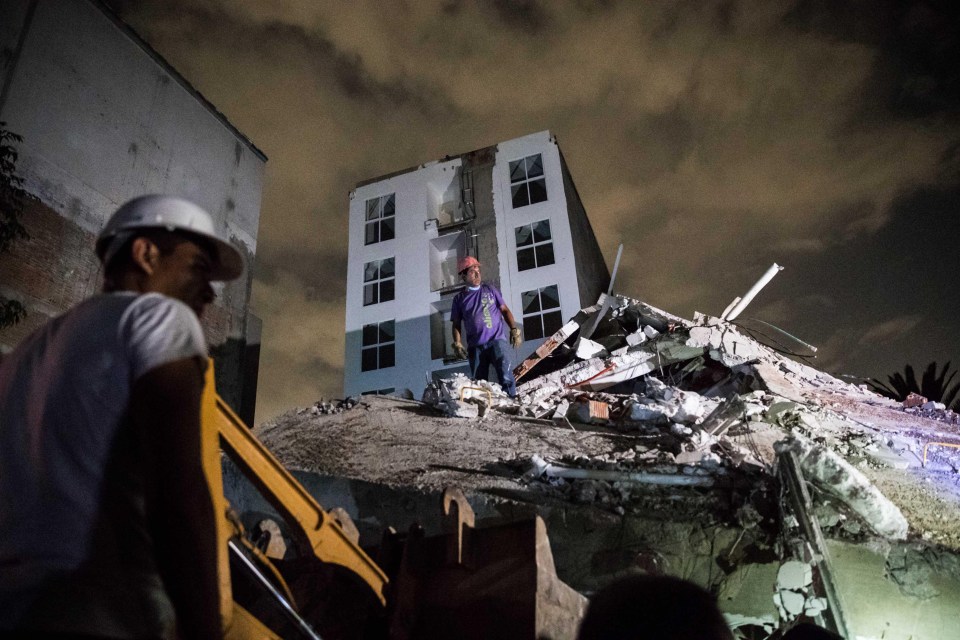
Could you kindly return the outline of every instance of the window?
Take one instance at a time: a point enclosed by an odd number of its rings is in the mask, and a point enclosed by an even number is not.
[[[517,208],[545,201],[547,197],[541,154],[536,154],[522,159],[510,162],[509,165],[513,207]]]
[[[393,320],[364,325],[362,331],[361,371],[367,371],[392,367],[395,363],[395,324]]]
[[[521,293],[524,339],[529,340],[547,337],[552,335],[562,327],[562,319],[559,301],[558,287],[554,285]]]
[[[394,299],[395,277],[394,258],[390,258],[369,262],[364,265],[364,279],[363,302],[364,306],[376,304]]]
[[[391,387],[389,388],[380,389],[374,390],[370,390],[361,392],[360,396],[369,395],[379,395],[377,396],[386,395],[391,395],[395,393],[395,387]]]
[[[431,359],[454,359],[452,347],[453,342],[451,317],[452,307],[452,298],[447,298],[430,305],[430,311]]]
[[[366,200],[365,231],[365,244],[372,244],[395,238],[395,194],[390,194],[383,196]]]
[[[517,227],[515,231],[518,270],[522,271],[552,264],[555,262],[549,220],[544,220],[528,225]]]
[[[463,231],[439,236],[430,241],[429,250],[430,272],[430,291],[436,291],[458,285],[459,279],[456,267],[458,259],[467,255],[466,235]]]

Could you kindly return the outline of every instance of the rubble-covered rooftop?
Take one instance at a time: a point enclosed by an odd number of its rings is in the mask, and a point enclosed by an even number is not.
[[[950,637],[946,613],[960,603],[960,474],[960,417],[932,403],[897,403],[793,360],[752,338],[729,321],[698,314],[691,322],[622,296],[603,296],[596,306],[583,310],[521,366],[517,400],[507,397],[496,384],[472,381],[460,375],[428,387],[422,403],[381,397],[365,397],[292,411],[261,427],[259,435],[287,466],[303,471],[430,493],[449,485],[461,486],[472,499],[531,506],[538,511],[564,514],[548,520],[558,571],[569,584],[588,592],[625,570],[657,570],[695,579],[721,594],[732,622],[758,637],[805,617],[855,637]],[[899,620],[895,611],[906,603],[927,608],[925,623]],[[590,513],[593,524],[563,533],[571,513]],[[875,609],[885,588],[898,605]],[[698,535],[710,540],[709,548],[685,548]],[[864,577],[865,566],[880,572],[875,585]],[[768,571],[769,587],[756,587],[756,575]],[[872,560],[851,560],[865,549]]]

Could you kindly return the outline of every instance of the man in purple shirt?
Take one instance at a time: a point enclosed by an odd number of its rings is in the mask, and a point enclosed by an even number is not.
[[[520,330],[516,325],[513,314],[504,302],[501,292],[493,285],[482,282],[479,262],[474,257],[468,256],[458,260],[458,273],[467,287],[454,297],[451,316],[453,327],[453,349],[458,358],[468,359],[472,379],[489,379],[489,368],[493,364],[500,386],[512,397],[516,397],[516,384],[512,371],[512,365],[507,349],[504,325],[509,326],[509,342],[516,349],[522,342]],[[466,350],[461,341],[461,322],[464,326],[467,340]]]

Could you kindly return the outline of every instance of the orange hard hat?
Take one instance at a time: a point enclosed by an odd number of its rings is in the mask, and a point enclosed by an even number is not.
[[[477,259],[471,256],[467,256],[462,258],[458,259],[457,266],[457,272],[461,273],[470,268],[475,266],[479,267],[481,266]]]

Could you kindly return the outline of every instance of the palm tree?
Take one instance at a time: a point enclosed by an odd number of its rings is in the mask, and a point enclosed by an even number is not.
[[[957,370],[949,371],[950,361],[946,363],[938,375],[936,361],[932,361],[926,368],[919,384],[912,366],[906,365],[903,373],[897,372],[889,376],[887,384],[877,379],[870,379],[867,384],[876,392],[891,398],[902,401],[911,393],[915,393],[932,401],[941,402],[945,405],[960,412],[960,401],[956,398],[960,390],[960,381],[950,388],[950,383],[957,374]]]

